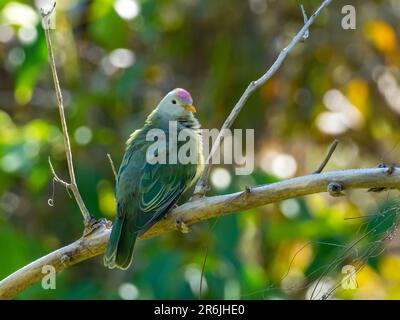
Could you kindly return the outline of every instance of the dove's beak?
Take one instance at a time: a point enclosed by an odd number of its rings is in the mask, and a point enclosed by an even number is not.
[[[185,109],[193,113],[196,113],[197,112],[196,108],[192,105],[185,105],[184,108]]]

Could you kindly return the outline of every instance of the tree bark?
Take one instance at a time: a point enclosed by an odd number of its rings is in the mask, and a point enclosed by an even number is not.
[[[316,174],[298,177],[266,185],[249,188],[241,192],[217,196],[205,197],[188,202],[173,210],[167,217],[156,224],[146,233],[140,239],[152,237],[171,231],[179,229],[182,224],[189,225],[212,218],[250,209],[292,198],[323,192],[328,192],[333,196],[338,196],[343,194],[342,192],[349,189],[392,188],[398,189],[400,185],[400,168],[369,168],[367,169],[353,169]],[[0,299],[13,299],[20,293],[43,278],[42,268],[47,265],[52,266],[58,271],[103,253],[107,244],[111,229],[109,225],[103,225],[92,233],[31,263],[15,272],[0,282]]]

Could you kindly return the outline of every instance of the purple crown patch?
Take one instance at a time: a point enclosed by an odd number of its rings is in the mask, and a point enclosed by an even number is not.
[[[184,89],[178,89],[177,94],[178,97],[185,101],[190,101],[192,99],[190,93]]]

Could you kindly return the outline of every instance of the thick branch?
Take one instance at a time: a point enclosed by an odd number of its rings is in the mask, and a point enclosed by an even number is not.
[[[280,67],[287,55],[300,40],[304,40],[303,36],[307,33],[309,28],[320,13],[332,0],[325,0],[306,22],[300,30],[287,46],[282,50],[273,64],[260,78],[250,83],[245,91],[240,98],[223,124],[219,134],[216,139],[212,147],[212,149],[205,163],[204,169],[197,183],[193,194],[197,197],[204,196],[208,188],[208,179],[210,172],[214,155],[219,151],[225,129],[230,128],[248,99],[253,92],[264,84],[273,76]]]
[[[215,217],[262,206],[271,203],[277,202],[291,198],[329,191],[333,195],[340,195],[343,190],[355,189],[386,188],[400,188],[400,168],[371,168],[369,169],[353,169],[308,175],[266,185],[246,189],[245,191],[221,196],[205,197],[189,202],[175,209],[164,219],[159,222],[145,234],[141,239],[155,236],[178,229],[177,221],[184,221],[185,224],[189,225]],[[98,255],[104,252],[110,232],[110,225],[103,225],[93,233],[76,241],[37,260],[17,271],[0,282],[0,299],[11,299],[33,284],[41,281],[43,275],[41,271],[44,265],[52,265],[58,271]]]

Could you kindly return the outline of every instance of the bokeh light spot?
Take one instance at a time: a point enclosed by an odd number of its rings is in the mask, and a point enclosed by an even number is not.
[[[116,0],[114,4],[114,8],[117,13],[122,19],[127,20],[131,20],[135,18],[139,13],[140,12],[140,8],[137,2],[133,0]]]
[[[87,145],[92,139],[92,132],[90,128],[83,126],[81,127],[80,127],[75,131],[74,136],[76,142],[81,145]]]
[[[214,186],[218,189],[224,189],[228,187],[230,185],[231,181],[231,175],[229,171],[227,169],[223,168],[217,168],[212,171],[211,176],[211,181]]]
[[[124,283],[120,285],[118,291],[119,296],[124,300],[133,300],[137,299],[139,295],[139,291],[137,287],[134,285],[130,283]]]

